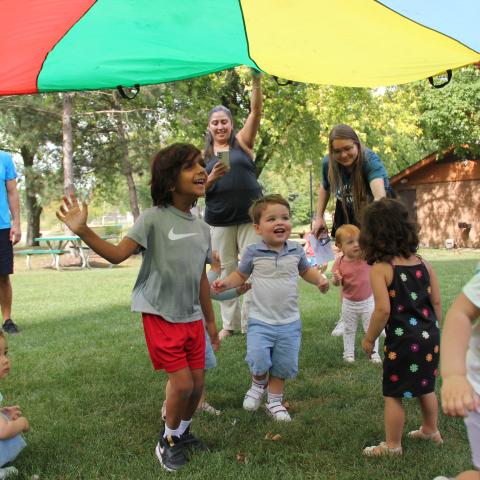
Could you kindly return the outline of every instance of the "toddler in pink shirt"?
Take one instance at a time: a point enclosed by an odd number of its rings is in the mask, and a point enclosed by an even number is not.
[[[344,350],[343,357],[345,362],[353,363],[355,359],[355,338],[359,319],[361,319],[365,333],[368,328],[371,315],[374,309],[374,303],[373,294],[370,282],[370,267],[362,257],[359,241],[360,230],[355,225],[345,224],[336,230],[335,245],[343,252],[335,261],[332,268],[333,284],[337,286],[342,286],[342,298],[341,317],[344,324],[344,332],[343,336]],[[381,358],[378,352],[378,340],[377,338],[371,359],[371,363],[381,364]]]

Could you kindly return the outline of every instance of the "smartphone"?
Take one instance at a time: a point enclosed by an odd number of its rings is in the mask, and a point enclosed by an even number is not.
[[[217,152],[217,156],[220,162],[222,162],[228,171],[230,168],[230,161],[229,156],[229,152],[228,150],[226,151],[221,151]]]

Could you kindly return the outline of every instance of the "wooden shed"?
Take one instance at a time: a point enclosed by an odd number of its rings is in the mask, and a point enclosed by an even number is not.
[[[457,247],[480,248],[480,159],[463,159],[456,156],[453,149],[441,154],[433,153],[391,177],[390,181],[399,199],[407,205],[413,217],[418,223],[420,227],[420,245],[428,247]]]

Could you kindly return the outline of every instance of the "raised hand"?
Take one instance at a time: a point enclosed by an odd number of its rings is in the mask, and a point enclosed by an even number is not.
[[[82,206],[81,208],[76,197],[73,193],[68,196],[63,196],[63,202],[56,214],[57,218],[66,225],[70,230],[76,234],[80,233],[86,225],[88,214],[88,207],[86,202],[82,202]]]

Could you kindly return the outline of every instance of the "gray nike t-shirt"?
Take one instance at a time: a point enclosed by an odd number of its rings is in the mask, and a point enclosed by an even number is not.
[[[173,323],[185,323],[203,319],[203,313],[200,305],[199,296],[200,281],[210,249],[210,235],[208,225],[203,221],[172,206],[166,207],[152,207],[144,211],[126,235],[143,248],[142,264],[132,294],[132,311],[156,314]]]

